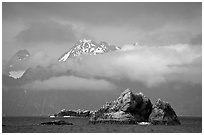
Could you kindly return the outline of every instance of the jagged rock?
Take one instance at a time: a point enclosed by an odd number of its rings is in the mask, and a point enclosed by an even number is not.
[[[100,119],[93,121],[89,121],[89,123],[94,124],[102,123],[103,124],[136,124],[138,123],[134,120],[126,119]]]
[[[125,90],[125,91],[121,93],[121,94],[117,100],[112,102],[108,102],[101,108],[94,113],[93,114],[90,119],[91,122],[97,121],[101,121],[99,122],[94,122],[97,123],[106,122],[110,120],[119,121],[120,124],[122,120],[125,123],[134,123],[144,121],[148,121],[148,119],[152,109],[152,104],[150,100],[141,93],[132,94],[134,93],[128,89]]]
[[[117,106],[119,106],[119,110],[121,110],[125,112],[129,112],[130,113],[135,117],[136,121],[148,121],[148,119],[152,109],[152,104],[150,100],[141,93],[138,93],[134,94],[128,89],[126,89],[120,96],[117,100]]]
[[[90,115],[90,111],[88,110],[84,110],[86,111],[81,111],[79,114],[80,117],[89,117]]]
[[[117,112],[106,113],[103,115],[107,118],[112,119],[130,119],[134,120],[134,118],[130,113],[126,113],[122,111],[119,111]]]
[[[179,121],[177,116],[175,112],[169,103],[163,101],[162,102],[159,98],[156,103],[153,107],[152,113],[150,114],[149,119],[150,122],[155,125],[180,125],[180,121]]]
[[[66,110],[65,109],[61,110],[56,116],[58,117],[69,116],[76,116],[78,114],[76,112],[71,110]]]
[[[83,111],[85,110],[79,110],[81,109],[77,110],[67,110],[63,109],[58,113],[53,115],[56,117],[64,117],[68,116],[81,117],[90,117],[91,115],[91,111],[87,110]]]
[[[43,122],[42,121],[41,125],[74,125],[72,123],[61,120],[54,120],[56,121]]]

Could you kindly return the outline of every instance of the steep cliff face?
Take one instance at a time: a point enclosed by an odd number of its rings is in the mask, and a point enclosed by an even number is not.
[[[176,125],[180,124],[180,121],[179,121],[175,112],[169,103],[159,100],[156,102],[154,106],[152,106],[150,99],[145,96],[140,92],[141,93],[133,93],[130,89],[126,89],[125,91],[121,93],[119,97],[114,101],[112,102],[108,102],[104,105],[98,110],[93,113],[90,119],[90,122],[95,124],[96,123],[113,123],[128,124],[132,124],[147,125],[151,124],[158,125],[156,124],[165,125]]]
[[[169,103],[165,102],[166,101],[161,101],[159,98],[156,103],[153,107],[153,109],[151,115],[149,117],[149,121],[153,124],[158,125],[156,124],[163,125],[177,125],[181,124],[175,112]]]
[[[148,119],[152,109],[152,104],[150,100],[141,93],[136,93],[134,94],[131,90],[127,89],[123,92],[122,92],[120,96],[114,101],[110,103],[107,103],[93,114],[90,120],[90,121],[105,120],[109,120],[128,121],[134,121],[131,123],[134,123],[144,121],[148,121]]]

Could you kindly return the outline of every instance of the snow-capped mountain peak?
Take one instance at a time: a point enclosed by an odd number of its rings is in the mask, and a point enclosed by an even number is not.
[[[22,77],[23,74],[27,69],[29,65],[30,53],[29,54],[28,50],[24,49],[22,50],[20,50],[13,55],[4,66],[4,70],[5,74],[6,74],[10,77],[14,78],[15,79]]]
[[[93,55],[101,54],[109,52],[119,50],[117,49],[121,49],[119,47],[112,45],[108,44],[108,43],[103,41],[99,43],[97,43],[91,40],[83,39],[84,40],[79,40],[71,49],[63,54],[58,60],[59,62],[63,61],[65,62],[68,58],[72,58],[78,56],[82,54],[86,54]]]

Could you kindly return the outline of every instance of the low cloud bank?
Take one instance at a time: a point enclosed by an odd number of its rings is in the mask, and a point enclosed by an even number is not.
[[[124,79],[134,82],[140,82],[144,83],[147,87],[151,87],[158,86],[161,84],[171,82],[182,82],[201,83],[202,79],[202,57],[201,46],[193,46],[186,44],[176,44],[178,45],[164,46],[142,46],[124,45],[121,50],[105,54],[92,56],[93,55],[82,55],[72,60],[71,59],[65,62],[54,62],[47,57],[47,59],[44,54],[40,54],[31,60],[38,62],[32,62],[44,67],[48,74],[53,74],[44,80],[36,80],[28,85],[29,84],[23,85],[27,88],[31,87],[31,89],[70,89],[87,89],[104,90],[113,89],[116,87],[110,80],[118,81],[122,81]]]
[[[145,46],[130,46],[127,50],[127,46],[123,47],[121,51],[109,53],[101,55],[93,56],[85,56],[77,58],[74,62],[68,62],[63,65],[63,69],[70,70],[81,75],[89,77],[89,76],[94,77],[101,77],[110,78],[116,80],[122,80],[123,78],[128,79],[131,81],[137,81],[142,82],[149,87],[158,85],[162,83],[165,83],[169,81],[179,81],[183,82],[184,81],[196,83],[201,83],[201,75],[202,71],[201,67],[202,63],[201,59],[202,57],[201,48],[197,47],[193,47],[188,45],[178,44],[179,45],[165,46],[157,46],[153,47]]]
[[[24,89],[39,90],[111,90],[115,89],[115,86],[108,82],[104,80],[100,80],[90,79],[81,78],[73,76],[62,76],[58,77],[54,77],[47,80],[41,81],[39,81],[37,80],[31,83],[27,84],[23,86]]]

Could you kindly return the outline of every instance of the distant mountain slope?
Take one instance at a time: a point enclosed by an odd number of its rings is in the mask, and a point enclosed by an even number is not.
[[[10,60],[4,65],[3,69],[5,70],[4,73],[11,77],[16,79],[21,77],[25,71],[26,71],[29,67],[28,63],[29,65],[30,54],[25,48],[24,50],[20,50],[12,56]]]
[[[68,60],[68,58],[72,58],[78,56],[82,54],[86,54],[93,55],[101,54],[113,51],[119,50],[121,48],[113,45],[108,44],[108,43],[103,41],[99,43],[97,43],[91,40],[89,40],[83,39],[85,40],[80,40],[68,51],[63,54],[58,60],[59,62],[64,61],[64,62]]]

